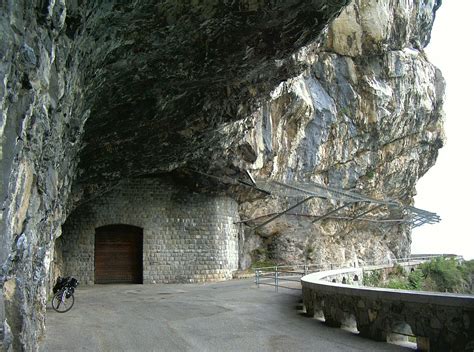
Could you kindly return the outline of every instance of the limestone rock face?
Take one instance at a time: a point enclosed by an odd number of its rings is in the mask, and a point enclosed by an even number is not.
[[[429,39],[435,4],[422,2],[401,3],[395,7],[384,1],[353,1],[330,26],[324,45],[306,57],[312,62],[310,68],[300,75],[280,84],[258,111],[240,124],[239,133],[246,132],[239,145],[247,145],[255,160],[233,159],[234,165],[252,170],[255,177],[291,181],[313,181],[334,187],[354,190],[378,199],[388,197],[412,205],[416,182],[435,162],[439,148],[443,145],[443,117],[444,81],[439,70],[428,61],[423,50]],[[247,238],[258,245],[250,246],[247,255],[241,263],[244,267],[252,261],[252,250],[266,251],[271,259],[285,263],[309,261],[318,264],[332,263],[351,265],[357,261],[376,261],[410,255],[410,228],[405,224],[387,223],[383,224],[359,221],[324,220],[313,225],[310,218],[285,216],[259,229],[256,235],[248,228]],[[242,203],[241,218],[249,219],[282,210],[296,203],[298,199],[267,199]],[[291,212],[307,215],[322,215],[341,204],[319,201],[309,202]],[[359,205],[340,211],[338,215],[353,216],[369,208]],[[371,214],[383,218],[390,215],[379,210]],[[254,236],[261,236],[264,242],[253,240]],[[239,147],[233,147],[237,156]]]
[[[444,84],[440,73],[426,60],[422,49],[428,42],[437,2],[429,1],[392,2],[371,0],[348,2],[344,0],[220,2],[208,1],[142,1],[129,5],[119,1],[16,1],[0,2],[0,133],[2,140],[2,276],[5,307],[5,346],[17,350],[35,350],[44,327],[45,309],[55,239],[61,235],[61,227],[71,210],[78,204],[107,191],[122,179],[171,173],[192,183],[200,181],[192,169],[221,177],[240,177],[246,168],[261,178],[288,180],[312,180],[339,187],[363,189],[372,196],[390,196],[408,204],[412,201],[416,181],[435,161],[438,148],[442,146],[442,105]],[[248,232],[241,246],[241,266],[246,267],[255,248],[262,248],[276,260],[293,261],[308,257],[312,262],[366,260],[387,256],[403,256],[409,251],[410,231],[403,225],[380,227],[365,223],[344,223],[331,220],[315,225],[287,216],[255,233]],[[258,198],[222,185],[210,184],[200,192],[228,192],[240,202],[240,217],[250,217],[282,208],[291,201]],[[316,214],[335,205],[314,201],[300,211]]]
[[[80,76],[72,63],[76,58],[70,41],[65,34],[65,1],[46,2],[9,1],[0,3],[0,134],[2,138],[2,231],[1,241],[2,275],[5,309],[5,349],[35,351],[37,340],[43,333],[47,294],[46,287],[51,260],[54,238],[60,235],[60,227],[65,218],[64,209],[71,187],[80,146],[79,140],[85,118],[81,113],[73,115],[72,110],[82,111],[82,92],[78,83]]]

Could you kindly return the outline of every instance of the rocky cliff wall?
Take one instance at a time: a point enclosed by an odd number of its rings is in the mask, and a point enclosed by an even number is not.
[[[46,286],[54,238],[60,235],[60,227],[65,218],[65,208],[74,175],[80,136],[86,116],[82,115],[83,110],[81,75],[76,68],[81,53],[75,51],[73,43],[65,33],[66,7],[64,1],[51,2],[5,1],[0,4],[0,94],[3,186],[2,193],[3,214],[2,231],[2,277],[6,319],[4,325],[5,347],[17,350],[35,350],[37,340],[43,332],[47,297]]]
[[[244,145],[248,155],[255,156],[252,160],[240,158],[232,161],[235,165],[252,170],[255,177],[293,181],[312,181],[335,187],[354,190],[378,199],[389,197],[412,205],[416,182],[435,162],[439,148],[443,145],[443,118],[444,80],[439,70],[428,61],[423,49],[428,42],[436,5],[432,2],[418,1],[393,3],[389,1],[353,1],[331,25],[324,44],[313,51],[302,51],[302,59],[311,62],[310,68],[300,75],[280,84],[258,111],[235,127],[243,138],[232,147],[236,156]],[[314,216],[312,217],[285,216],[259,229],[256,235],[248,226],[246,255],[242,262],[244,267],[257,258],[252,253],[266,253],[268,258],[280,262],[302,262],[306,259],[317,264],[332,263],[350,264],[356,261],[371,261],[410,255],[410,227],[402,223],[377,223],[364,221],[326,220],[312,224],[315,215],[322,215],[341,204],[319,200],[309,202],[292,212]],[[283,210],[299,199],[268,199],[246,202],[241,205],[241,218],[248,219]],[[359,204],[340,211],[334,215],[353,216],[369,208]],[[400,218],[382,209],[370,213],[380,218]]]
[[[411,203],[416,179],[433,163],[442,139],[440,125],[443,84],[439,73],[425,60],[422,49],[427,42],[437,3],[430,1],[374,1],[354,2],[329,30],[323,48],[316,41],[348,2],[344,1],[285,1],[268,4],[264,1],[225,2],[219,5],[207,0],[189,3],[142,1],[131,6],[115,1],[100,4],[92,1],[15,1],[0,2],[0,85],[3,191],[2,252],[5,307],[5,344],[15,349],[35,350],[37,340],[43,332],[49,268],[54,252],[53,242],[61,233],[61,225],[75,204],[108,189],[123,178],[169,172],[186,166],[222,176],[235,176],[250,168],[257,176],[281,179],[310,179],[347,187],[365,187],[373,194],[398,197]],[[409,242],[409,230],[400,225],[384,231],[385,240],[378,240],[367,224],[346,226],[332,221],[313,228],[289,219],[272,225],[282,235],[270,237],[271,227],[256,236],[249,234],[247,257],[256,243],[269,242],[266,247],[285,260],[301,258],[301,245],[318,242],[312,253],[321,252],[313,260],[325,260],[349,248],[344,258],[406,253]],[[253,201],[242,193],[241,215],[249,216],[283,206],[281,202]],[[316,212],[330,205],[315,203],[307,209]]]

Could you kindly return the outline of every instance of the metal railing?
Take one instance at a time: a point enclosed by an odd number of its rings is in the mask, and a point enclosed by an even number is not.
[[[313,265],[299,264],[295,265],[278,265],[267,267],[255,268],[255,282],[257,286],[264,285],[274,286],[277,293],[279,288],[284,288],[294,290],[300,290],[302,287],[291,287],[282,283],[289,282],[287,283],[294,282],[300,283],[300,278],[312,272],[318,271],[322,269],[322,265]]]
[[[285,265],[278,265],[255,268],[255,283],[259,289],[260,285],[274,286],[277,293],[279,288],[283,288],[293,290],[301,290],[301,287],[291,287],[284,284],[294,282],[300,283],[301,277],[314,272],[351,267],[361,267],[367,269],[374,269],[379,266],[395,265],[401,263],[405,265],[410,265],[410,263],[417,264],[431,260],[438,257],[447,258],[452,258],[456,260],[462,260],[462,257],[452,254],[425,254],[421,255],[414,255],[404,258],[392,258],[382,261],[366,261],[346,263],[305,264]]]

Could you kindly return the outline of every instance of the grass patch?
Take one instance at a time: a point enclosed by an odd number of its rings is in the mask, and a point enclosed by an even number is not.
[[[277,265],[278,264],[274,261],[269,259],[261,259],[263,260],[259,260],[252,263],[251,268],[253,269],[265,267],[272,267]]]

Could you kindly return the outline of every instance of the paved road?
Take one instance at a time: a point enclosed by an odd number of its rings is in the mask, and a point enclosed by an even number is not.
[[[407,351],[408,349],[397,346],[364,339],[348,331],[327,327],[316,319],[305,317],[299,309],[301,292],[280,289],[280,293],[275,293],[272,287],[256,288],[250,280],[205,284],[167,285],[98,285],[76,289],[76,302],[72,310],[64,314],[57,313],[49,308],[47,314],[47,336],[41,345],[41,351],[243,351]]]

